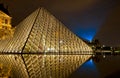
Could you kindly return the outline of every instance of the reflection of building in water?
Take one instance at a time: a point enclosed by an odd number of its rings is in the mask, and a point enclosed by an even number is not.
[[[4,8],[2,3],[1,5],[0,3],[0,40],[12,37],[13,35],[13,30],[11,24],[11,17],[10,17],[8,12],[7,9]]]
[[[10,64],[8,68],[8,65],[6,68],[5,65],[1,64],[0,65],[0,78],[2,77],[3,78],[9,78],[10,77],[10,73],[11,69]]]
[[[4,40],[0,41],[0,52],[7,53],[20,53],[21,55],[9,55],[0,56],[0,62],[4,64],[11,64],[12,68],[11,69],[11,74],[13,78],[66,78],[82,64],[92,56],[90,55],[84,55],[92,53],[92,49],[80,39],[75,35],[58,20],[56,18],[43,8],[39,8],[24,20],[17,26],[16,27],[15,33],[13,38],[6,40]]]

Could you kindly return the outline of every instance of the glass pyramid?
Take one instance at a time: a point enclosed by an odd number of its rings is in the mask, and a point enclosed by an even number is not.
[[[0,58],[0,62],[2,65],[10,69],[10,74],[7,75],[10,76],[13,78],[68,78],[72,72],[73,72],[82,64],[91,57],[92,51],[92,49],[85,43],[73,33],[58,20],[50,13],[46,10],[43,8],[39,8],[30,15],[27,17],[18,25],[16,27],[15,33],[13,38],[0,41],[0,51],[1,53]]]

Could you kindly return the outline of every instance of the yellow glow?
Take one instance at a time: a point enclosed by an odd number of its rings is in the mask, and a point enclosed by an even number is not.
[[[5,12],[0,11],[0,40],[4,40],[4,39],[12,37],[14,32],[14,29],[12,29],[11,22],[11,17],[4,13]]]

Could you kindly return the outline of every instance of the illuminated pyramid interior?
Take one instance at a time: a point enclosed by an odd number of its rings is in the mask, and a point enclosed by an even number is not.
[[[16,26],[14,37],[9,39],[3,40],[0,41],[0,52],[4,54],[1,54],[0,57],[0,68],[1,66],[0,76],[3,76],[7,78],[10,76],[12,78],[68,78],[72,72],[73,72],[82,64],[91,57],[92,49],[66,27],[50,13],[46,10],[43,8],[39,8],[30,15],[23,20],[20,24]]]

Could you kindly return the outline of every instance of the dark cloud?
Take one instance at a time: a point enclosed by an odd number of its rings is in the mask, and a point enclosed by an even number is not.
[[[102,26],[99,32],[97,33],[96,38],[99,38],[102,43],[105,44],[117,46],[120,46],[120,35],[119,37],[120,29],[120,6],[115,6],[114,9],[113,7],[109,13],[108,17],[107,18],[102,25]]]

